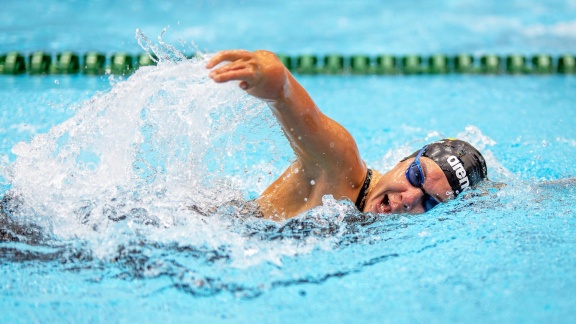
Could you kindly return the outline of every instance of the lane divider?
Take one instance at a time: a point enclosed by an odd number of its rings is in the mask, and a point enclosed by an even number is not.
[[[108,61],[104,53],[94,52],[85,53],[81,58],[77,53],[71,52],[66,52],[58,53],[54,56],[45,52],[40,51],[29,54],[26,58],[22,53],[16,52],[11,52],[4,55],[0,54],[0,74],[9,75],[17,75],[27,73],[31,75],[62,74],[76,74],[81,73],[87,75],[101,75],[108,73],[119,75],[127,75],[132,73],[139,67],[143,66],[156,65],[155,61],[145,53],[134,56],[123,52],[112,54]]]
[[[335,54],[323,56],[311,55],[288,56],[280,54],[279,58],[288,69],[295,73],[312,75],[317,74],[397,75],[442,74],[454,73],[463,74],[488,74],[492,75],[505,74],[576,74],[576,56],[567,54],[556,57],[544,54],[530,56],[516,55],[501,56],[488,54],[477,57],[469,54],[450,56],[440,54],[429,56],[415,55],[395,56],[386,54],[374,56],[363,55],[345,56]],[[17,52],[10,52],[6,54],[0,54],[0,74],[9,75],[27,74],[34,75],[59,74],[70,74],[101,75],[107,73],[118,75],[128,75],[140,67],[154,65],[155,61],[146,53],[135,55],[121,52],[112,54],[107,58],[105,54],[98,52],[89,52],[82,55],[72,52],[63,52],[53,55],[46,52],[38,51],[27,55]]]
[[[361,55],[346,57],[339,55],[328,55],[321,59],[314,55],[303,55],[295,57],[279,55],[283,63],[292,71],[302,74],[361,74],[400,75],[427,74],[446,74],[450,73],[471,74],[548,74],[556,73],[563,74],[576,74],[576,59],[574,55],[565,54],[554,59],[551,55],[541,54],[528,57],[520,55],[510,55],[503,57],[488,54],[478,57],[468,54],[462,54],[451,57],[446,55],[439,54],[430,56],[412,55],[401,56],[381,55],[373,57]]]

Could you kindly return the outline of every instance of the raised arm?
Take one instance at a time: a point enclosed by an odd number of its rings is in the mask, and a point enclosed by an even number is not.
[[[251,52],[242,50],[221,51],[209,61],[206,67],[210,69],[223,62],[230,62],[212,70],[209,75],[215,82],[240,81],[239,86],[250,94],[266,101],[277,118],[299,161],[315,176],[319,173],[337,174],[339,172],[347,177],[359,178],[362,182],[365,169],[354,140],[345,128],[322,113],[317,107],[305,89],[301,86],[273,53],[266,51],[259,51]]]

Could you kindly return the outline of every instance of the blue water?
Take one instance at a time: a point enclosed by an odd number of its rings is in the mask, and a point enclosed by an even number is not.
[[[129,79],[75,76],[0,76],[0,154],[5,193],[18,193],[22,199],[9,215],[11,234],[21,242],[0,242],[0,322],[343,322],[573,322],[576,318],[576,219],[576,188],[568,179],[576,177],[575,78],[570,76],[470,76],[462,75],[387,77],[365,76],[296,76],[326,114],[343,124],[353,134],[367,163],[383,171],[423,144],[439,138],[457,136],[476,144],[487,159],[491,180],[506,184],[502,189],[485,188],[419,216],[389,217],[356,214],[350,204],[326,197],[324,206],[286,222],[276,223],[239,215],[238,207],[228,201],[251,199],[284,168],[293,156],[266,106],[244,95],[233,85],[216,85],[207,80],[202,62],[190,61],[143,69]],[[265,48],[286,53],[456,53],[560,53],[576,51],[575,1],[488,1],[344,2],[241,3],[232,1],[115,3],[106,1],[9,4],[0,14],[0,52],[11,50],[141,51],[133,34],[138,27],[157,45],[156,36],[170,24],[162,40],[182,51],[214,51],[226,48]]]
[[[314,1],[295,0],[276,3],[261,0],[251,1],[218,0],[202,1],[153,1],[123,2],[106,0],[96,1],[53,1],[31,0],[26,5],[16,2],[5,3],[0,15],[0,51],[18,50],[23,51],[47,50],[52,51],[75,50],[81,52],[92,50],[107,51],[140,51],[133,34],[138,27],[151,37],[159,35],[164,27],[168,29],[165,39],[184,50],[191,50],[192,41],[199,49],[213,51],[230,48],[267,49],[290,54],[313,53],[372,54],[382,52],[396,54],[456,53],[460,52],[505,54],[514,53],[530,54],[543,52],[554,54],[576,51],[575,39],[575,17],[576,5],[573,0],[524,1],[520,0],[502,1],[449,0],[437,1],[416,0],[412,1],[330,1],[326,0]]]

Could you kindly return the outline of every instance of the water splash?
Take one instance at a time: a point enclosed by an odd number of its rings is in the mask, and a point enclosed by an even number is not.
[[[325,196],[324,205],[290,221],[277,223],[258,218],[251,202],[289,162],[293,154],[273,115],[263,103],[247,95],[234,84],[216,84],[207,76],[206,63],[210,55],[201,55],[191,59],[159,40],[159,44],[153,44],[138,30],[138,42],[157,60],[158,66],[142,67],[126,80],[113,79],[112,90],[97,95],[76,107],[74,116],[45,133],[34,136],[30,142],[21,142],[14,147],[15,162],[2,167],[2,175],[12,187],[1,204],[0,235],[2,241],[19,241],[31,244],[44,244],[58,250],[49,252],[50,256],[70,255],[70,262],[107,262],[133,264],[134,258],[144,258],[163,251],[197,251],[198,257],[192,263],[221,260],[231,269],[267,264],[280,268],[285,257],[306,254],[340,244],[347,222],[342,221],[357,214],[353,205]],[[150,272],[167,273],[179,267],[151,267],[128,270],[133,276],[153,276]],[[203,268],[188,264],[185,272],[213,272],[211,267]],[[45,254],[25,253],[23,259]],[[151,257],[151,263],[167,261]]]
[[[26,142],[19,143],[13,149],[17,161],[3,169],[3,175],[11,185],[10,195],[18,206],[17,211],[11,215],[13,221],[40,227],[53,239],[64,241],[80,238],[90,240],[99,255],[106,255],[137,233],[145,233],[150,237],[161,237],[164,229],[177,228],[175,236],[198,237],[197,242],[204,244],[216,235],[204,219],[218,208],[235,200],[241,206],[263,189],[273,174],[278,172],[276,164],[289,158],[289,149],[274,118],[263,103],[247,95],[234,84],[216,84],[208,78],[205,59],[184,59],[180,54],[175,61],[162,54],[175,49],[156,47],[154,52],[160,59],[157,66],[141,68],[127,80],[119,82],[107,93],[99,94],[79,106],[73,117]]]
[[[155,63],[162,62],[174,62],[185,61],[189,59],[180,51],[179,51],[173,46],[163,41],[163,35],[167,32],[167,28],[164,28],[161,33],[157,38],[158,44],[154,44],[144,33],[141,29],[136,29],[135,33],[135,37],[137,41],[140,46],[149,56]],[[196,48],[196,56],[201,58],[203,54]]]

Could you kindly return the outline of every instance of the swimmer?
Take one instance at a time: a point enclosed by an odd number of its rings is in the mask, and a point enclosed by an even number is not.
[[[268,218],[279,220],[294,217],[314,207],[322,205],[322,196],[331,195],[336,199],[351,199],[360,211],[383,214],[398,213],[423,213],[437,205],[454,198],[467,188],[473,187],[487,177],[486,164],[481,154],[467,142],[455,139],[445,139],[428,145],[402,160],[390,171],[383,173],[367,168],[350,133],[341,125],[323,114],[306,91],[273,53],[266,51],[227,50],[219,52],[207,63],[206,68],[211,69],[209,76],[217,83],[239,81],[239,86],[249,94],[266,102],[279,122],[284,133],[296,155],[296,159],[256,200],[263,215]]]

